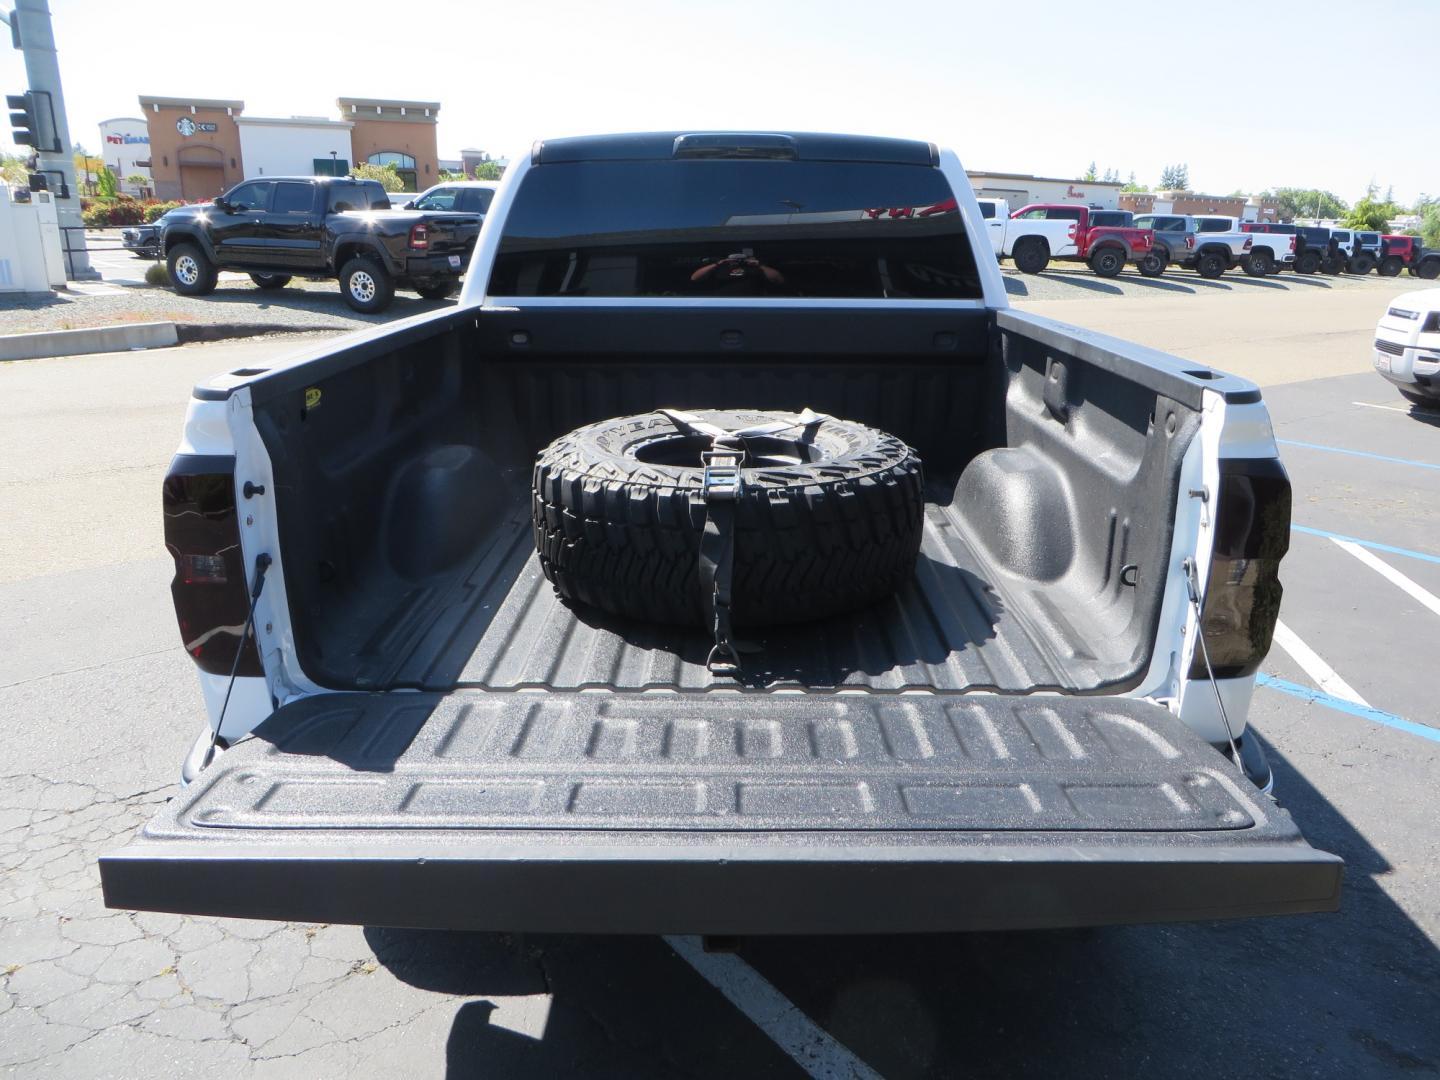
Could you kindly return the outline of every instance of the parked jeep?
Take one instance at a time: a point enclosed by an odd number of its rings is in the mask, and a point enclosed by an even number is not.
[[[1420,237],[1408,235],[1386,235],[1382,236],[1382,254],[1379,269],[1380,275],[1389,277],[1396,276],[1404,269],[1408,268],[1411,275],[1426,280],[1440,279],[1440,249],[1424,249]]]
[[[364,313],[380,312],[390,304],[396,288],[411,288],[427,299],[445,298],[455,292],[480,229],[480,215],[392,210],[387,193],[378,182],[345,178],[311,177],[271,177],[245,181],[209,204],[184,206],[166,213],[159,239],[175,292],[198,297],[214,291],[220,270],[246,271],[260,289],[282,289],[295,275],[315,280],[339,279],[343,297],[352,309]]]

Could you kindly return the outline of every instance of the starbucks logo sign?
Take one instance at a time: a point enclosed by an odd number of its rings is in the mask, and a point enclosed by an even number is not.
[[[187,117],[182,117],[176,121],[176,129],[182,137],[189,137],[195,133],[196,127],[194,121]]]

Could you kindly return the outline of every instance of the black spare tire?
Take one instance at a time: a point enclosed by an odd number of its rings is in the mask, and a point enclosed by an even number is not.
[[[733,505],[734,561],[731,612],[736,626],[758,626],[807,621],[859,608],[891,595],[913,575],[921,538],[924,510],[922,464],[917,454],[897,437],[859,424],[824,416],[804,428],[795,413],[709,410],[686,415],[730,432],[787,420],[794,426],[770,435],[746,438],[741,490]],[[539,453],[533,476],[532,509],[536,546],[543,572],[562,598],[638,620],[706,627],[697,567],[707,514],[701,453],[710,449],[710,437],[684,428],[660,412],[596,422],[559,438]]]

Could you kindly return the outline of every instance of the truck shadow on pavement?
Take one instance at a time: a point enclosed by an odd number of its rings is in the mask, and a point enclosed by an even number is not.
[[[1339,914],[1195,924],[1114,927],[1090,930],[850,938],[753,938],[741,943],[740,956],[800,1009],[883,1077],[904,1077],[1319,1076],[1430,1075],[1440,1070],[1440,952],[1379,884],[1392,867],[1273,747],[1266,745],[1281,793],[1314,845],[1341,854],[1347,862],[1345,892]],[[802,1075],[796,1067],[658,937],[510,936],[366,928],[365,935],[379,962],[411,986],[475,998],[456,1012],[446,1047],[449,1076],[545,1076]],[[550,995],[543,1031],[532,1025],[522,1034],[502,1024],[509,995]]]

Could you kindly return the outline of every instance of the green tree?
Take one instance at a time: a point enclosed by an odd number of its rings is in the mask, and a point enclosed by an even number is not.
[[[148,189],[151,179],[143,174],[135,173],[125,177],[125,182],[133,187],[141,190]]]
[[[486,160],[477,164],[473,169],[474,178],[480,180],[499,180],[503,174],[503,168],[498,161]]]
[[[1121,192],[1147,192],[1150,190],[1148,185],[1144,185],[1137,182],[1135,173],[1132,171],[1127,182],[1122,185]]]
[[[103,198],[112,199],[118,195],[118,189],[117,178],[111,169],[106,165],[102,165],[97,174],[97,185],[98,195]]]
[[[1183,164],[1165,166],[1162,172],[1160,183],[1161,190],[1188,190],[1190,185],[1188,169],[1188,164]]]
[[[1392,202],[1375,200],[1372,192],[1355,204],[1340,223],[1346,227],[1370,231],[1387,232],[1389,220],[1401,214],[1401,208]]]
[[[6,154],[0,154],[0,183],[4,186],[27,186],[29,172],[25,159],[16,155]],[[2,192],[0,197],[4,197]]]
[[[1420,233],[1425,247],[1440,247],[1440,200],[1432,200],[1424,205],[1420,210],[1421,219]]]
[[[396,164],[376,165],[369,163],[363,163],[356,166],[353,171],[354,176],[360,179],[379,181],[387,192],[402,192],[405,186],[403,180],[398,174]]]
[[[1329,191],[1284,187],[1262,192],[1262,197],[1276,201],[1282,220],[1292,220],[1299,217],[1343,218],[1349,211],[1349,205]]]
[[[96,194],[96,176],[104,164],[102,160],[89,154],[78,142],[74,147],[73,162],[77,183],[81,188],[82,192],[92,196]]]
[[[1092,161],[1085,172],[1080,179],[1084,182],[1096,182],[1099,178],[1096,163]]]

